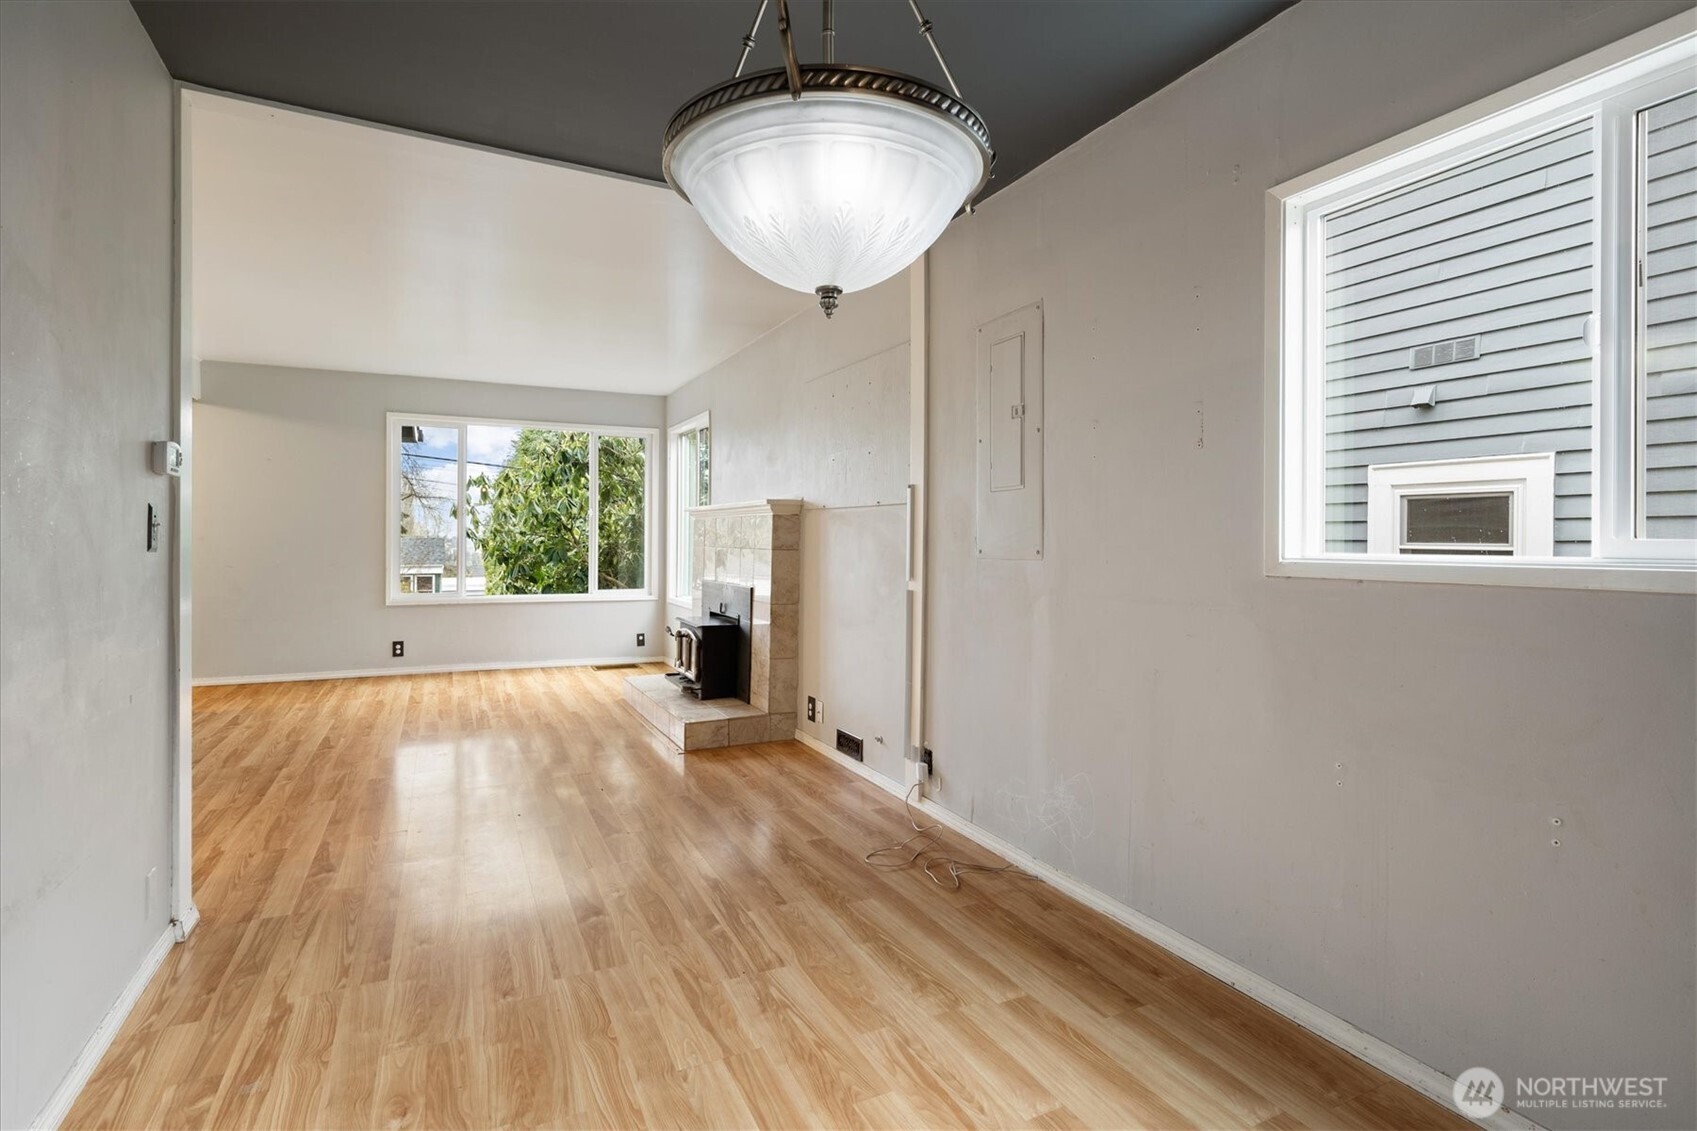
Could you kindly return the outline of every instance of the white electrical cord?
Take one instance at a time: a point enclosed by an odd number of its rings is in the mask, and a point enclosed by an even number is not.
[[[902,800],[914,835],[899,843],[876,849],[866,854],[863,860],[873,867],[885,871],[899,871],[919,862],[927,876],[936,884],[949,890],[958,890],[962,887],[961,876],[968,873],[990,874],[1011,873],[1026,878],[1037,878],[1011,864],[996,867],[958,860],[941,852],[940,824],[920,825],[911,803],[912,797],[926,778],[914,783]],[[947,881],[934,869],[946,869]]]

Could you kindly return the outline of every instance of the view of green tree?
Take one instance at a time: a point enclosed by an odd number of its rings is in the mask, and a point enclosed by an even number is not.
[[[497,473],[484,472],[468,478],[467,537],[482,557],[488,595],[584,593],[588,591],[591,506],[589,491],[590,446],[587,433],[528,428],[520,430],[511,452]],[[642,588],[644,584],[645,444],[639,437],[603,436],[599,442],[599,588],[606,589]]]
[[[492,476],[485,472],[467,479],[469,506],[468,537],[482,555],[488,595],[584,593],[588,591],[589,451],[588,434],[523,428],[503,468]]]
[[[597,580],[599,589],[641,589],[644,585],[646,442],[639,436],[602,436],[599,441],[598,483],[600,500],[598,534],[599,567]]]

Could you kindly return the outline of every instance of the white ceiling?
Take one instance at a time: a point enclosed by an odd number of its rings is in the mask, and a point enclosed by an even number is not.
[[[664,188],[436,140],[194,91],[189,97],[194,338],[197,357],[218,360],[652,394],[667,394],[814,301],[759,278],[720,246],[690,207]]]

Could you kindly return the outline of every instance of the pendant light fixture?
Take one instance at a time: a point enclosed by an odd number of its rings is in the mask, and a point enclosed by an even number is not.
[[[783,68],[742,75],[769,0],[761,0],[733,77],[690,100],[674,114],[663,136],[663,170],[670,185],[696,208],[714,235],[748,267],[785,287],[817,295],[828,318],[842,295],[875,285],[908,267],[939,237],[958,209],[970,206],[989,176],[994,159],[987,127],[965,103],[917,1],[908,2],[949,86],[945,90],[904,74],[834,62],[833,0],[823,0],[823,63],[798,64],[791,36],[788,0],[777,0],[777,25],[785,60]]]

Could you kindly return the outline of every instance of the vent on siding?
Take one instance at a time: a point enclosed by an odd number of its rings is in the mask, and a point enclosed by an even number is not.
[[[1420,346],[1411,350],[1409,369],[1419,369],[1476,359],[1479,355],[1479,336],[1475,335]]]

